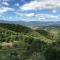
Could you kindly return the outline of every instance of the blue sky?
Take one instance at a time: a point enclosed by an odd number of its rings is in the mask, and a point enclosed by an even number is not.
[[[15,21],[22,21],[20,20],[25,21],[59,21],[60,19],[60,0],[0,0],[0,20],[4,20]]]

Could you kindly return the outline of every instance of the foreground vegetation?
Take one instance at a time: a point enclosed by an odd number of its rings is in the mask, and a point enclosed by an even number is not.
[[[52,27],[47,27],[40,29],[42,28],[36,29],[31,28],[33,29],[31,29],[27,27],[19,25],[9,24],[0,24],[0,60],[60,60],[60,27],[55,27],[55,25],[52,29]]]

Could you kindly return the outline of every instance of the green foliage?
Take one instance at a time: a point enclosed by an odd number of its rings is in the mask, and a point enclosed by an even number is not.
[[[60,29],[56,27],[55,28],[51,28],[50,26],[50,28],[40,29],[35,30],[24,26],[11,24],[0,24],[0,60],[46,60],[44,59],[49,60],[60,60]]]
[[[6,24],[0,23],[0,27],[6,28],[10,30],[18,32],[22,32],[27,33],[27,32],[31,31],[31,29],[27,27],[20,25],[10,24]]]
[[[52,47],[48,48],[46,52],[45,51],[46,60],[60,60],[60,48],[56,47]]]

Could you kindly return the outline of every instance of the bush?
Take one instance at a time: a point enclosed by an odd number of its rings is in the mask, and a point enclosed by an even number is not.
[[[51,47],[53,48],[48,48],[46,52],[45,53],[46,60],[60,60],[60,49],[56,47]]]

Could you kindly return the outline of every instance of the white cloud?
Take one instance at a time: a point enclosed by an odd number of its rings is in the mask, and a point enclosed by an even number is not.
[[[34,17],[38,19],[36,20],[43,21],[41,20],[46,21],[55,21],[60,19],[60,14],[59,16],[50,14],[38,14]]]
[[[28,13],[30,14],[25,14],[25,16],[29,17],[33,17],[34,15],[34,13]]]
[[[48,14],[36,14],[35,16],[39,18],[39,17],[44,18],[42,17],[49,18],[57,18],[59,17],[54,15]]]
[[[0,1],[5,2],[9,2],[11,0],[0,0]]]
[[[18,17],[22,17],[20,18],[23,19],[27,20],[25,19],[34,20],[42,21],[42,20],[46,21],[49,20],[47,21],[51,20],[49,21],[58,20],[60,19],[60,15],[56,15],[48,14],[44,14],[40,13],[42,14],[37,13],[39,14],[31,13],[16,13]]]
[[[4,5],[5,5],[9,6],[8,2],[0,2]]]
[[[25,16],[23,17],[32,17],[36,14],[34,13],[17,13],[16,11],[17,16],[21,17]]]
[[[53,11],[52,9],[52,13],[56,13],[58,12],[54,9]]]
[[[38,0],[40,1],[35,0],[33,1],[31,1],[31,2],[24,5],[20,7],[22,10],[28,10],[41,9],[49,9],[56,8],[60,8],[60,0]]]
[[[14,11],[14,9],[7,7],[1,7],[0,10],[0,14],[1,14],[8,11]]]
[[[38,19],[36,20],[49,20],[47,21],[52,20],[53,22],[54,18],[56,20],[60,19],[60,16],[57,16],[49,14],[38,14],[34,16]]]
[[[19,7],[19,3],[16,3],[15,6]]]

